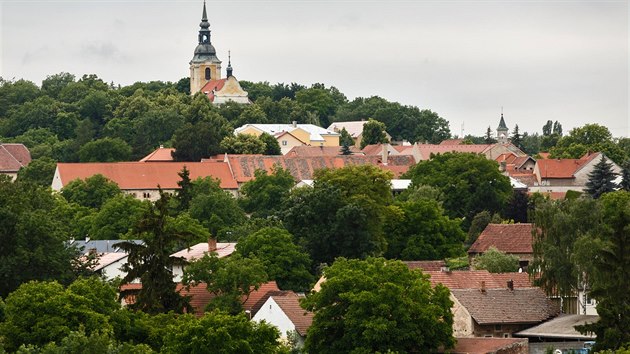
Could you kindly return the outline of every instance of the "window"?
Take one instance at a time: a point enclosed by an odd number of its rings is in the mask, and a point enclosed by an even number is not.
[[[283,140],[282,143],[283,146],[287,146],[288,142],[285,140]]]
[[[510,338],[510,334],[508,333],[503,333],[503,338]]]
[[[498,324],[497,323],[494,327],[494,330],[497,331],[501,331],[502,329],[502,325]]]
[[[211,72],[210,68],[206,68],[205,71],[205,78],[206,80],[210,80],[211,78]]]

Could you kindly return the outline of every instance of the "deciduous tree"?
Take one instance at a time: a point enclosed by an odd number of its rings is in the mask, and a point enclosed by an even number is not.
[[[251,213],[255,217],[265,218],[275,214],[282,209],[291,189],[295,184],[295,180],[288,170],[286,170],[279,166],[274,166],[270,175],[264,170],[256,170],[254,173],[255,179],[244,184],[241,189],[242,198],[239,199],[239,203],[247,213]]]
[[[495,273],[516,272],[519,268],[519,258],[513,255],[508,255],[498,250],[494,247],[490,247],[487,251],[475,258],[474,265],[475,268],[489,271],[491,273]]]
[[[361,139],[361,149],[368,145],[388,142],[386,134],[386,128],[384,123],[377,121],[373,119],[369,119],[368,122],[363,125],[363,129]]]
[[[61,195],[70,202],[76,203],[82,206],[99,209],[107,200],[122,193],[117,184],[109,180],[102,175],[98,174],[83,180],[77,179],[67,184],[61,191]]]

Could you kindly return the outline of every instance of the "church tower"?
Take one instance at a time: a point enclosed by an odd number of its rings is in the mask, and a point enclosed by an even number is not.
[[[205,2],[204,0],[203,10],[198,39],[198,44],[194,51],[194,55],[190,63],[190,93],[194,94],[200,91],[210,80],[219,80],[221,77],[221,62],[216,55],[216,51],[212,44],[210,38],[210,25],[208,21]]]
[[[507,144],[508,142],[508,129],[506,125],[504,120],[503,113],[501,113],[501,116],[499,125],[497,129],[497,139],[498,143],[503,144]]]

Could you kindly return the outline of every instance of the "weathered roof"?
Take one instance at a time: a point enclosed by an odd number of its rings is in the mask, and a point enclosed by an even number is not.
[[[533,225],[529,223],[524,223],[520,224],[488,224],[488,225],[469,249],[468,252],[470,254],[486,252],[490,247],[496,247],[500,252],[515,254],[515,253],[528,254],[533,252],[532,245],[532,233]]]
[[[99,256],[97,264],[92,270],[97,271],[105,267],[109,266],[109,265],[127,257],[128,255],[127,253],[121,252],[108,252],[110,253],[105,253],[99,254]]]
[[[254,178],[254,172],[259,169],[265,170],[270,174],[275,164],[289,171],[296,181],[307,180],[313,179],[314,170],[325,168],[340,168],[350,165],[361,165],[370,164],[393,172],[395,178],[409,169],[409,167],[414,164],[413,157],[409,156],[391,156],[386,166],[381,163],[380,157],[376,156],[347,155],[331,156],[298,157],[286,156],[243,155],[226,155],[225,159],[229,164],[235,179],[240,183],[249,181]]]
[[[302,336],[306,336],[307,331],[312,323],[314,314],[301,308],[299,304],[299,296],[293,292],[286,292],[280,295],[274,295],[270,297],[283,311],[295,326],[297,332]]]
[[[364,120],[365,121],[355,121],[335,122],[330,125],[327,129],[332,131],[341,132],[344,127],[351,137],[356,138],[361,135],[363,131],[363,126],[368,122]]]
[[[482,281],[486,289],[508,289],[507,282],[512,279],[515,288],[519,288],[532,287],[528,274],[515,272],[505,273],[491,273],[486,270],[450,271],[428,270],[423,273],[430,275],[430,280],[433,286],[440,284],[450,289],[482,289]]]
[[[419,269],[424,272],[431,271],[440,271],[444,267],[446,267],[446,262],[443,260],[435,260],[431,261],[402,261],[407,265],[409,269]]]
[[[451,289],[451,293],[468,312],[476,322],[482,325],[489,324],[530,324],[539,323],[557,315],[560,309],[550,300],[546,296],[540,288],[515,288],[514,290],[504,289],[487,289],[483,291],[475,289]]]
[[[449,350],[448,353],[455,354],[484,354],[501,352],[512,353],[521,352],[523,351],[513,349],[521,347],[528,348],[528,339],[510,338],[489,338],[477,337],[475,338],[456,338],[456,344],[454,348]],[[526,348],[524,352],[528,352]],[[440,352],[444,352],[442,349]]]
[[[72,246],[76,247],[80,251],[86,253],[91,250],[95,250],[98,254],[102,253],[121,252],[120,248],[116,246],[118,243],[127,242],[131,242],[137,244],[141,244],[145,243],[141,240],[91,240],[87,241],[83,240],[75,240],[68,242],[68,246]]]
[[[441,154],[449,152],[456,152],[473,153],[480,154],[484,153],[494,146],[496,144],[471,144],[449,145],[422,144],[418,144],[417,146],[422,156],[422,159],[426,160],[430,159],[430,154]]]
[[[440,142],[439,146],[440,145],[460,145],[463,143],[464,139],[447,139]]]
[[[342,155],[341,148],[340,146],[293,146],[284,156],[299,157],[305,157],[328,156],[335,156]],[[350,151],[354,154],[363,154],[355,147],[350,145]],[[285,132],[281,134],[289,134],[291,133]]]
[[[58,176],[61,180],[61,187],[76,179],[84,179],[99,174],[118,184],[119,188],[126,190],[156,189],[158,185],[163,189],[179,189],[177,182],[181,179],[178,175],[185,165],[190,172],[190,178],[193,180],[199,177],[213,177],[219,179],[221,188],[226,189],[237,189],[238,185],[231,173],[228,165],[223,162],[155,162],[150,163],[140,162],[118,162],[114,163],[57,163]]]
[[[243,309],[246,311],[250,311],[252,318],[267,300],[270,296],[285,293],[278,288],[276,281],[270,281],[260,285],[257,291],[252,291],[248,297],[243,304]]]
[[[583,325],[587,323],[594,323],[599,320],[599,316],[595,315],[562,314],[562,315],[538,325],[516,333],[516,335],[525,337],[548,338],[557,338],[579,340],[584,340],[595,339],[596,335],[594,333],[585,335],[578,332],[574,327],[578,325]]]
[[[31,161],[31,156],[29,151],[24,144],[9,143],[0,144],[0,172],[17,172],[20,168],[28,165]]]
[[[173,161],[172,152],[176,151],[175,150],[174,148],[169,148],[159,147],[159,148],[149,154],[140,160],[142,162],[162,162]]]
[[[215,80],[211,80],[206,83],[201,89],[200,92],[204,93],[209,99],[212,103],[214,100],[214,93],[222,89],[225,84],[226,79],[217,79]]]
[[[581,159],[539,159],[537,162],[537,171],[540,175],[538,176],[545,179],[561,179],[574,178],[574,174],[580,167],[586,163],[586,161]]]
[[[205,243],[199,243],[189,248],[181,250],[172,254],[171,257],[181,257],[188,261],[201,258],[208,252],[208,243],[204,242]],[[215,251],[220,259],[221,258],[231,255],[235,250],[236,242],[230,243],[232,242],[222,243],[218,242]]]

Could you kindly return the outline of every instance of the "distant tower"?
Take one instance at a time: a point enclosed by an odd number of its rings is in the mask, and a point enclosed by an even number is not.
[[[506,125],[504,120],[503,113],[501,113],[501,116],[499,125],[497,129],[497,139],[498,143],[503,144],[509,143],[508,142],[508,129]]]
[[[210,36],[210,25],[207,18],[206,5],[204,0],[202,18],[198,38],[198,45],[194,51],[194,55],[190,63],[190,93],[194,94],[200,91],[207,82],[220,79],[221,73],[221,62],[216,55],[216,51],[211,43]]]

